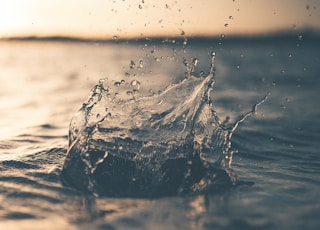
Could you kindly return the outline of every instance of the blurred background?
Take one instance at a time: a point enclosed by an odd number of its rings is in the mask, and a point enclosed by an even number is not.
[[[58,0],[54,1],[46,0],[13,0],[9,1],[0,0],[0,38],[27,36],[60,36],[102,39],[111,39],[115,36],[119,38],[146,37],[176,37],[182,35],[190,37],[196,36],[241,35],[248,35],[272,33],[282,31],[305,30],[318,30],[320,26],[320,2],[316,0],[271,0],[267,1],[261,0],[202,0],[198,1],[188,0],[183,1],[169,0],[165,1],[159,0],[152,1],[148,0],[96,0],[92,1],[82,0]]]

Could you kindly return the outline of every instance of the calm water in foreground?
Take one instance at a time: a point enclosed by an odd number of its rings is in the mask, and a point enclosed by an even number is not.
[[[47,42],[0,42],[0,229],[284,229],[319,229],[320,197],[320,120],[319,94],[320,86],[320,48],[316,40],[298,36],[289,40],[281,39],[213,41],[207,40],[200,42],[190,41],[184,46],[182,41],[173,43],[169,41],[137,43]],[[70,120],[86,99],[91,88],[102,78],[108,78],[111,83],[134,77],[141,82],[140,95],[148,96],[185,77],[186,61],[190,63],[194,57],[200,61],[195,70],[198,75],[209,71],[212,51],[216,51],[216,83],[213,90],[213,106],[221,120],[230,117],[230,122],[234,122],[251,109],[254,104],[269,93],[268,101],[259,106],[257,114],[249,118],[236,130],[232,139],[232,147],[239,151],[234,155],[231,167],[241,180],[251,183],[213,193],[194,195],[162,197],[158,199],[94,197],[63,185],[60,177],[68,146],[68,132]]]

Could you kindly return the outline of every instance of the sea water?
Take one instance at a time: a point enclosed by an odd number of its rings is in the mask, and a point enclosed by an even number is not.
[[[181,42],[172,40],[118,43],[66,42],[1,42],[0,47],[1,118],[0,165],[0,227],[7,229],[129,229],[251,229],[255,228],[266,229],[317,229],[320,206],[318,199],[319,189],[319,109],[317,102],[319,91],[319,54],[316,39],[298,36],[289,39],[211,40]],[[121,180],[121,171],[125,174],[124,186],[112,191],[115,181],[104,181],[109,166],[113,177]],[[119,157],[127,163],[114,166],[109,164],[110,156]],[[126,183],[141,180],[146,174],[148,178],[129,190]],[[263,99],[267,93],[269,99],[256,109],[251,107]],[[79,161],[67,163],[73,150]],[[256,113],[234,129],[245,115]],[[215,70],[211,69],[212,51],[215,51]],[[67,169],[75,169],[70,178],[63,176]],[[87,160],[88,154],[97,153],[96,158]],[[91,151],[81,153],[81,148],[87,148]],[[232,139],[225,139],[232,132]],[[77,180],[82,183],[71,185]],[[169,181],[176,174],[181,175]],[[81,168],[81,162],[87,163]]]

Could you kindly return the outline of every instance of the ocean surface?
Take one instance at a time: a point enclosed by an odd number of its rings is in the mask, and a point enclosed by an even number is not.
[[[0,41],[0,229],[318,229],[320,208],[320,109],[319,105],[320,87],[320,48],[317,37],[299,35],[263,38],[177,39],[102,42],[64,40]],[[170,180],[179,170],[167,175],[171,186],[179,187],[173,192],[164,192],[153,196],[154,189],[142,194],[138,188],[133,194],[124,187],[118,187],[117,180],[111,180],[105,184],[95,175],[97,167],[109,161],[107,156],[98,159],[94,168],[86,160],[87,154],[82,152],[81,159],[71,158],[87,148],[91,139],[104,141],[99,148],[108,148],[109,153],[134,152],[134,163],[139,162],[139,169],[158,167],[166,159],[165,154],[172,160],[186,155],[175,155],[180,149],[171,143],[174,138],[185,146],[189,146],[189,134],[201,139],[201,160],[211,165],[211,153],[216,142],[205,142],[201,134],[235,123],[249,112],[254,113],[243,121],[232,133],[231,144],[231,150],[224,152],[226,146],[221,146],[221,153],[214,150],[219,157],[223,153],[228,156],[228,164],[222,167],[231,173],[228,177],[220,177],[210,171],[205,174],[216,176],[202,180],[196,186],[183,187]],[[118,105],[134,106],[131,112],[124,115],[126,119],[133,119],[138,129],[131,128],[130,123],[107,122],[108,114],[101,117],[101,112],[90,110],[98,105],[121,114]],[[106,87],[101,92],[112,92],[113,98],[118,95],[131,99],[108,102],[92,102],[98,85]],[[134,118],[144,119],[154,107],[160,123],[167,125],[154,128],[154,123],[142,128]],[[83,110],[87,122],[85,132],[79,132],[80,123],[69,123],[79,118]],[[214,71],[214,83],[209,91],[201,87],[208,83]],[[215,118],[209,130],[206,125],[195,127],[201,122]],[[170,113],[160,113],[163,101],[170,106]],[[144,146],[139,153],[135,150],[133,138]],[[99,129],[98,139],[88,130],[91,126]],[[140,116],[135,113],[135,102],[144,113]],[[210,111],[201,117],[198,112],[210,106]],[[72,186],[72,181],[88,181],[80,186]],[[131,175],[131,169],[122,165],[121,171]],[[214,189],[202,189],[201,182],[211,185]],[[119,130],[125,130],[120,139],[114,139]],[[240,182],[225,186],[229,178]],[[142,149],[153,153],[151,161]],[[117,166],[110,165],[110,171],[117,173]],[[208,91],[212,100],[203,102]],[[267,100],[253,108],[260,101],[267,95]],[[72,171],[69,178],[63,173],[68,170]],[[100,126],[102,121],[107,123],[104,130]],[[144,160],[137,161],[141,153]],[[180,112],[187,107],[187,114]],[[165,123],[173,117],[172,123]],[[81,162],[88,163],[81,168]],[[181,127],[181,135],[176,132]],[[215,59],[212,67],[212,54]],[[214,183],[218,177],[220,183]],[[212,141],[217,134],[212,134]]]

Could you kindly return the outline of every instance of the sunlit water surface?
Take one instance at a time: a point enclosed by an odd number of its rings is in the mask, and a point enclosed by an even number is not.
[[[320,191],[319,122],[320,109],[318,105],[320,61],[319,49],[315,40],[298,36],[289,40],[215,41],[208,40],[199,42],[190,40],[185,46],[182,41],[110,43],[70,42],[0,42],[0,49],[0,128],[0,228],[11,229],[203,229],[317,229],[320,204],[318,197]],[[216,54],[215,65],[215,83],[211,91],[212,107],[222,123],[229,116],[227,124],[232,124],[252,109],[253,105],[269,93],[268,100],[259,106],[257,113],[244,121],[232,135],[232,149],[239,151],[233,155],[231,167],[238,179],[247,183],[218,190],[211,190],[200,193],[180,193],[161,196],[132,198],[136,195],[110,196],[67,186],[61,174],[67,154],[69,123],[86,100],[91,89],[103,78],[114,87],[123,80],[131,84],[116,92],[132,98],[153,97],[184,80],[190,72],[202,79],[209,75],[213,50]],[[176,98],[183,104],[191,98],[185,100],[176,93]],[[133,91],[137,84],[134,80],[139,81],[139,91]],[[191,70],[191,63],[198,64]],[[102,119],[98,115],[94,123]]]

